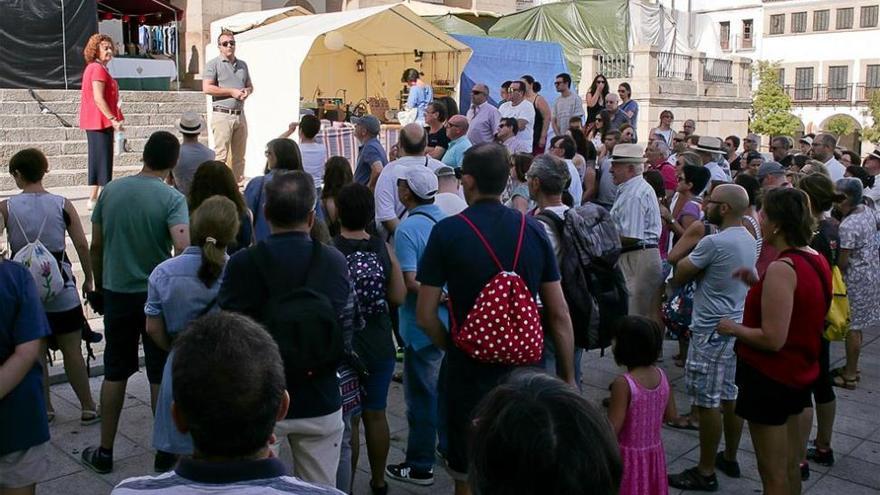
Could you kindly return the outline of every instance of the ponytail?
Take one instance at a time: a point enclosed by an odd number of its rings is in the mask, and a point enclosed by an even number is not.
[[[193,213],[192,217],[191,236],[192,244],[201,248],[202,252],[202,261],[198,271],[198,277],[207,287],[211,287],[220,277],[226,262],[226,248],[234,242],[239,229],[240,223],[238,211],[234,202],[223,196],[215,195],[205,200]]]

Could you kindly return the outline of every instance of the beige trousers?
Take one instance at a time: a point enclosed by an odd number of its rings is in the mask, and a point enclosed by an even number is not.
[[[244,113],[237,115],[228,114],[214,111],[212,115],[211,127],[213,135],[216,160],[225,162],[232,170],[237,182],[244,177],[245,156],[247,137],[247,123]]]
[[[620,266],[624,276],[629,294],[629,315],[636,315],[656,319],[658,309],[656,305],[658,292],[663,282],[660,256],[657,248],[630,251],[620,256]]]
[[[297,419],[287,419],[276,422],[274,432],[277,438],[276,443],[270,446],[277,457],[280,450],[280,442],[286,437],[289,441],[293,459],[293,475],[308,482],[317,483],[331,486],[335,486],[341,451],[340,446],[344,431],[342,408],[325,416]]]

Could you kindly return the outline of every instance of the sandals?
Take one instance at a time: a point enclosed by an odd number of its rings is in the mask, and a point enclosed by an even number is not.
[[[86,426],[94,424],[100,422],[101,418],[100,414],[95,410],[83,410],[81,416],[81,425]]]
[[[840,366],[842,367],[835,368],[829,371],[829,375],[833,378],[839,376],[843,377],[845,374],[845,366]],[[857,382],[861,380],[861,370],[857,370],[856,376],[853,380]]]
[[[47,411],[47,423],[50,424],[54,422],[56,415],[57,414],[53,411]]]
[[[664,423],[666,426],[675,429],[695,431],[699,431],[699,424],[695,423],[690,415],[683,415],[671,420]]]
[[[832,375],[832,385],[836,387],[843,388],[849,390],[855,390],[858,382],[858,377],[852,378],[848,378],[842,374]]]

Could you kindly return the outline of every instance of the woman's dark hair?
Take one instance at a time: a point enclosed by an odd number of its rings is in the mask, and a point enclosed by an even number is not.
[[[374,197],[369,188],[357,182],[353,182],[344,186],[338,193],[335,199],[338,215],[341,225],[348,230],[363,230],[375,217]]]
[[[345,157],[339,156],[333,156],[328,159],[325,164],[325,171],[323,179],[322,198],[332,198],[337,196],[341,188],[353,181],[353,175],[350,163]]]
[[[503,117],[499,119],[499,123],[510,128],[514,136],[518,134],[519,131],[518,126],[518,122],[516,118],[510,117]]]
[[[533,155],[529,153],[516,153],[510,156],[511,165],[515,170],[517,178],[520,182],[524,182],[527,180],[526,175],[534,159]]]
[[[291,171],[296,170],[303,170],[301,152],[296,142],[290,139],[282,138],[277,138],[270,141],[267,145],[267,150],[271,151],[275,155],[276,161],[274,169],[287,170]]]
[[[447,113],[447,119],[452,116],[460,114],[458,104],[455,99],[449,96],[441,96],[434,99],[436,101],[444,105],[445,105]]]
[[[757,178],[751,175],[743,173],[739,173],[736,177],[733,182],[746,190],[750,206],[754,207],[757,203],[760,193],[761,187]],[[704,167],[694,167],[697,168],[704,169]]]
[[[800,170],[804,168],[804,167],[810,159],[809,155],[803,154],[796,154],[792,156],[792,163]]]
[[[711,172],[706,168],[702,166],[686,165],[682,168],[682,172],[685,178],[685,181],[692,184],[691,191],[695,196],[700,194],[705,189],[711,178]]]
[[[567,135],[561,136],[556,136],[551,139],[551,147],[557,145],[563,149],[563,154],[564,158],[569,160],[574,158],[574,157],[577,152],[577,147],[576,143],[572,137]]]
[[[840,153],[843,155],[847,155],[850,158],[851,166],[860,166],[861,164],[861,160],[858,154],[850,150],[844,150]]]
[[[190,212],[194,212],[206,199],[216,195],[226,197],[234,203],[239,216],[245,213],[246,204],[231,169],[222,161],[211,160],[203,163],[197,168],[192,181],[189,194],[187,199]]]
[[[655,197],[661,198],[665,196],[664,180],[661,173],[656,170],[648,170],[643,172],[643,177],[646,182],[651,186],[655,193]]]
[[[427,104],[434,110],[432,111],[438,114],[437,120],[440,122],[444,122],[448,119],[448,114],[446,105],[442,101],[435,100]]]
[[[615,361],[618,365],[633,368],[653,365],[658,358],[662,344],[663,334],[659,325],[654,321],[648,318],[640,316],[626,316],[621,318],[615,328],[613,351]]]
[[[587,140],[583,130],[571,128],[569,130],[570,136],[574,141],[576,145],[577,153],[581,155],[586,161],[597,160],[597,152],[595,147],[591,141]]]
[[[607,78],[602,74],[597,74],[594,78],[588,90],[588,94],[594,94],[597,88],[597,82],[600,78],[605,81],[602,93],[603,102],[609,91],[608,87]]]
[[[807,246],[812,238],[815,222],[812,213],[809,198],[805,192],[799,189],[789,188],[775,188],[766,192],[762,200],[763,211],[769,220],[777,225],[789,245],[793,247],[800,247]]]
[[[531,88],[533,92],[538,93],[541,91],[542,87],[541,83],[535,80],[533,76],[529,75],[523,75],[520,79],[527,82]]]
[[[224,196],[216,195],[206,199],[193,211],[191,221],[191,242],[202,249],[202,258],[198,273],[198,277],[207,287],[211,287],[219,278],[226,262],[226,248],[235,242],[240,225],[240,217],[234,202]]]
[[[873,188],[875,181],[875,177],[869,174],[866,169],[858,165],[851,165],[846,167],[846,172],[852,177],[859,179],[862,183],[864,189]]]
[[[574,389],[554,377],[532,370],[521,369],[513,372],[508,380],[494,389],[476,409],[470,447],[469,483],[474,493],[482,495],[511,495],[568,494],[612,495],[618,493],[622,472],[622,464],[616,440],[607,418]]]
[[[402,75],[401,82],[407,83],[413,81],[420,79],[421,73],[417,69],[413,68],[408,68],[404,70]]]
[[[599,112],[597,120],[602,124],[599,130],[603,143],[607,133],[611,130],[611,117],[608,111],[603,109],[603,110]]]
[[[627,98],[631,97],[632,93],[631,85],[627,82],[623,82],[619,84],[619,89],[620,87],[624,88],[627,93]]]
[[[32,148],[28,148],[15,153],[9,161],[9,173],[13,175],[17,174],[28,183],[36,183],[42,180],[48,169],[48,162],[46,157],[40,149]]]
[[[797,188],[805,192],[809,198],[814,215],[830,210],[835,202],[839,202],[846,198],[835,191],[834,183],[827,177],[821,174],[810,174],[801,178],[797,186]]]

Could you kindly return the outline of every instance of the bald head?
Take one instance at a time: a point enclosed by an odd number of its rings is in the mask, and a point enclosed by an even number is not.
[[[465,131],[467,131],[469,124],[467,118],[463,115],[455,115],[450,117],[448,121],[450,124],[461,128]]]
[[[742,217],[748,208],[749,204],[748,194],[744,188],[736,184],[721,184],[714,188],[711,195],[711,201],[726,204],[730,207],[729,215],[732,217]]]
[[[610,112],[616,112],[618,108],[619,104],[619,97],[614,93],[609,93],[605,98],[605,103],[606,109]]]
[[[400,154],[404,156],[417,156],[424,155],[427,142],[427,137],[424,128],[415,122],[407,125],[400,129],[399,146]]]
[[[447,120],[446,136],[451,140],[457,139],[467,134],[469,124],[467,118],[462,115],[454,115]]]

